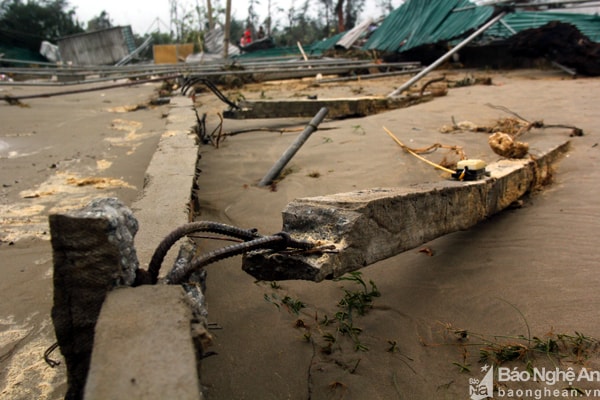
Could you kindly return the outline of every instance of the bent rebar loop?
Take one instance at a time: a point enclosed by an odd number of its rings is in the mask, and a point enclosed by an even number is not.
[[[150,261],[147,273],[147,278],[150,284],[156,284],[162,263],[170,248],[180,239],[194,232],[207,232],[219,234],[242,240],[243,242],[224,247],[194,258],[190,264],[173,268],[167,275],[167,282],[173,284],[180,284],[187,280],[192,273],[209,264],[253,250],[264,249],[282,249],[291,248],[308,250],[316,246],[314,242],[294,239],[286,232],[281,232],[268,236],[259,235],[256,229],[243,229],[230,225],[209,221],[198,221],[183,225],[174,230],[165,237],[157,247]]]
[[[247,241],[261,236],[257,234],[256,229],[244,229],[229,225],[210,221],[198,221],[183,225],[174,230],[163,239],[156,249],[149,264],[148,271],[151,284],[156,284],[162,263],[169,249],[181,238],[195,232],[206,232],[215,233]]]

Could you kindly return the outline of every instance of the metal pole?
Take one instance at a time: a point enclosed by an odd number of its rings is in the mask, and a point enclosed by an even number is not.
[[[7,95],[0,99],[8,102],[39,98],[47,98],[56,96],[76,94],[105,90],[138,85],[148,83],[180,78],[181,74],[171,75],[148,79],[115,84],[85,88],[59,92],[54,92],[37,94],[18,96],[13,96]]]
[[[396,97],[426,75],[444,62],[459,50],[470,42],[505,16],[508,12],[503,11],[480,28],[437,60],[394,91],[387,95],[388,98],[392,97]]]
[[[281,172],[287,164],[300,148],[308,139],[313,132],[317,130],[319,125],[325,117],[328,112],[328,108],[324,107],[319,110],[319,111],[308,124],[304,130],[296,139],[288,149],[284,152],[280,158],[258,184],[261,187],[269,185]]]

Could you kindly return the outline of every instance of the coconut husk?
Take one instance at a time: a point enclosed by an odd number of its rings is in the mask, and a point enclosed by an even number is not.
[[[511,135],[501,132],[496,132],[489,137],[488,142],[493,151],[499,155],[508,158],[524,158],[528,154],[529,144],[515,140]]]

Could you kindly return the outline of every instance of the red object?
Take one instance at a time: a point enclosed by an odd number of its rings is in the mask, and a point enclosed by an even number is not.
[[[252,43],[252,37],[250,29],[247,29],[245,30],[240,42],[241,42],[241,46],[246,46]]]

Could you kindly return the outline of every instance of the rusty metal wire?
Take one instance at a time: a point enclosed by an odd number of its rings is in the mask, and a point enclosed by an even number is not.
[[[263,236],[249,241],[228,246],[208,253],[200,257],[196,258],[189,264],[180,268],[175,268],[168,274],[167,279],[168,283],[175,284],[180,284],[187,280],[191,274],[209,264],[250,251],[262,249],[272,249],[283,250],[288,248],[310,250],[317,245],[313,242],[293,239],[287,232],[280,232],[270,236]]]
[[[201,83],[208,87],[220,100],[234,109],[240,109],[240,107],[235,103],[227,98],[216,86],[212,81],[206,78],[193,77],[191,78],[186,78],[182,86],[182,94],[187,95],[188,90],[193,89],[194,85]]]
[[[156,284],[162,263],[168,251],[178,240],[192,233],[199,232],[211,232],[242,240],[242,243],[238,243],[215,250],[195,258],[188,264],[173,268],[167,276],[167,282],[171,284],[180,284],[185,282],[190,276],[194,272],[209,264],[253,250],[264,249],[279,249],[283,250],[287,248],[308,250],[314,248],[316,244],[308,241],[293,239],[287,232],[281,232],[268,236],[260,236],[255,229],[244,229],[229,225],[210,221],[197,221],[180,226],[164,238],[158,246],[151,259],[147,273],[151,284]]]
[[[54,368],[60,365],[60,361],[55,361],[57,360],[50,359],[50,356],[54,350],[59,347],[59,346],[58,342],[55,342],[55,343],[45,350],[43,357],[45,362],[52,368]]]

